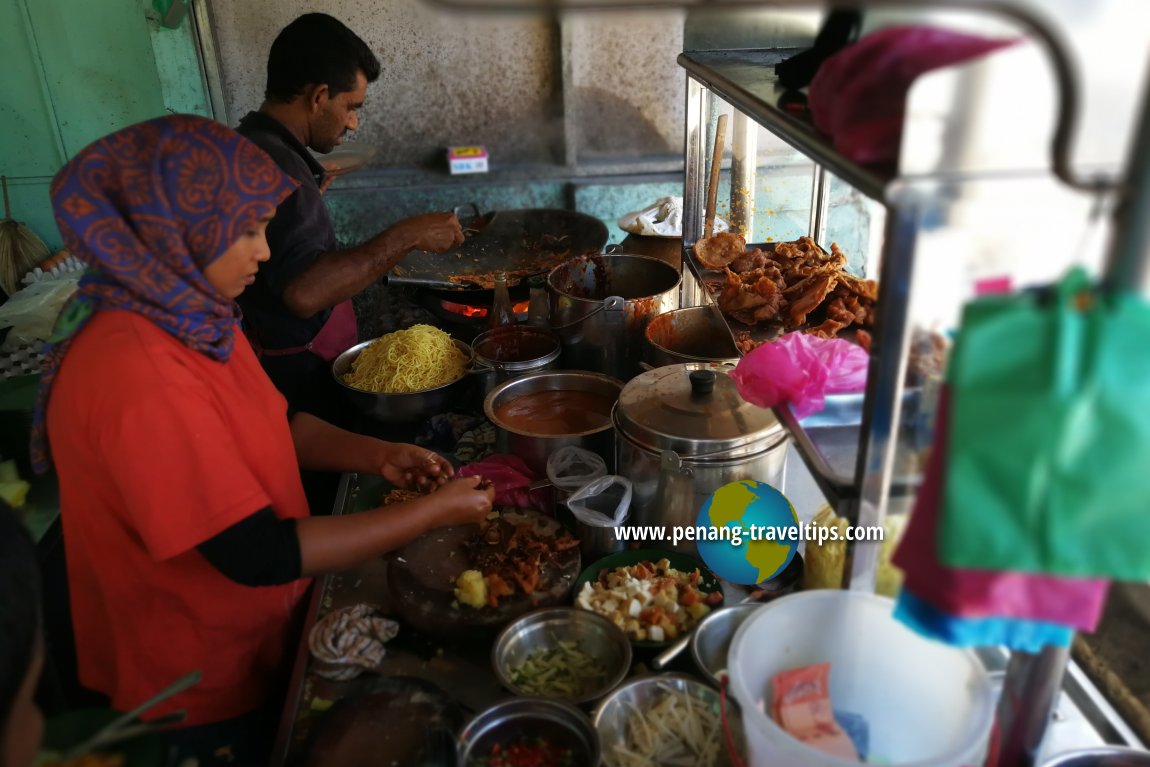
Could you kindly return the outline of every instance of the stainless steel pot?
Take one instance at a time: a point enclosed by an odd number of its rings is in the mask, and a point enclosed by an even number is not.
[[[641,372],[646,326],[652,318],[677,307],[681,273],[671,265],[653,257],[630,255],[592,255],[569,260],[552,270],[548,276],[551,298],[551,323],[563,341],[563,368],[601,372],[626,381]]]
[[[785,469],[787,434],[772,412],[744,402],[727,374],[705,364],[682,364],[656,368],[633,379],[624,387],[611,417],[616,431],[617,472],[633,481],[631,526],[695,526],[697,515],[709,496],[722,485],[741,480],[756,480],[780,489]],[[698,554],[694,541],[684,540],[673,548],[687,553]],[[670,547],[670,535],[663,545]]]
[[[654,367],[686,363],[712,362],[736,364],[739,358],[739,353],[727,327],[713,307],[703,306],[677,309],[659,315],[650,321],[645,332],[646,346],[644,355],[647,362]]]
[[[603,458],[610,473],[615,465],[613,429],[609,417],[603,426],[594,429],[564,433],[547,433],[510,424],[500,417],[501,407],[527,395],[549,391],[579,391],[606,396],[614,403],[623,387],[623,382],[608,375],[584,371],[546,371],[530,374],[499,384],[484,398],[484,413],[498,429],[497,452],[519,456],[540,476],[546,476],[546,462],[551,453],[564,446],[573,445],[592,451]]]
[[[481,379],[484,397],[499,384],[530,373],[558,368],[561,351],[561,342],[557,335],[545,329],[526,325],[512,325],[491,329],[477,336],[472,343],[476,364],[489,369],[478,373]]]

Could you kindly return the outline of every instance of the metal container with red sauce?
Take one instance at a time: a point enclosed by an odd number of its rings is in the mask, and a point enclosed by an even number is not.
[[[561,351],[561,342],[557,335],[547,329],[525,325],[506,325],[489,330],[477,336],[471,344],[477,366],[489,369],[482,373],[483,397],[501,383],[531,373],[558,368]]]
[[[645,331],[646,347],[644,357],[646,362],[654,368],[672,364],[713,362],[736,364],[740,356],[728,329],[717,309],[709,306],[702,306],[677,309],[661,314],[650,321]]]
[[[576,445],[602,456],[610,472],[614,464],[614,436],[610,415],[624,383],[618,379],[601,373],[563,370],[533,373],[499,384],[484,399],[484,414],[498,428],[497,451],[519,456],[540,476],[545,476],[547,457],[561,446]]]

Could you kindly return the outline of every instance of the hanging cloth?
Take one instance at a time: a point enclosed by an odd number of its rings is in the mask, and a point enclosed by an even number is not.
[[[903,536],[892,558],[893,563],[903,571],[905,588],[937,609],[959,618],[1010,618],[1058,624],[1090,632],[1096,628],[1105,604],[1108,581],[1095,579],[1077,579],[1009,572],[949,568],[939,563],[937,537],[938,517],[950,424],[950,391],[945,385],[940,393],[934,431],[934,442],[924,479]]]
[[[1051,290],[985,296],[967,304],[948,371],[952,411],[940,523],[939,558],[947,566],[1129,580],[1150,580],[1150,481],[1150,305],[1132,293],[1107,294],[1094,290],[1084,270],[1075,268]]]

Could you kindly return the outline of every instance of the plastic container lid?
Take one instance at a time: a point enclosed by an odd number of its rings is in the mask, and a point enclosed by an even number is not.
[[[662,367],[642,373],[624,386],[615,409],[615,426],[619,432],[636,445],[652,451],[672,450],[686,458],[695,457],[722,460],[760,454],[785,440],[786,432],[771,410],[758,407],[743,400],[728,375],[705,364],[682,364]]]

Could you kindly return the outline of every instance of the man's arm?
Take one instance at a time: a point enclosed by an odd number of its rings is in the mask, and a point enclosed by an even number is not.
[[[465,240],[458,220],[453,213],[431,213],[412,217],[398,222],[371,239],[359,246],[324,254],[288,283],[283,295],[284,303],[292,313],[301,318],[310,317],[356,295],[378,280],[412,250],[439,252],[461,245]]]

